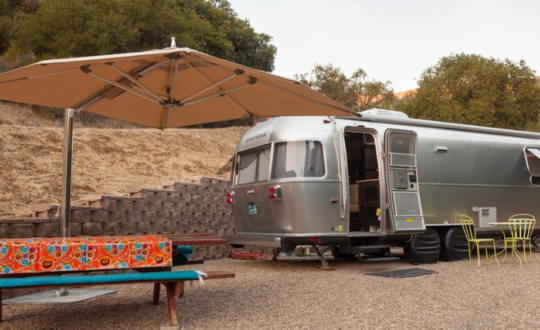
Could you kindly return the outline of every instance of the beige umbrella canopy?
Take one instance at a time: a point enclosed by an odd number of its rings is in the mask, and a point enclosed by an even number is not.
[[[175,127],[258,116],[327,115],[346,115],[354,113],[346,107],[316,92],[299,82],[226,61],[188,48],[170,48],[144,52],[43,61],[26,67],[8,72],[0,75],[0,99],[61,108],[71,108],[148,126],[159,128]]]
[[[227,61],[187,48],[167,48],[167,49],[133,53],[86,57],[43,61],[23,68],[0,74],[0,99],[66,109],[66,119],[64,145],[63,190],[60,217],[63,237],[69,237],[73,128],[73,118],[77,112],[84,111],[143,125],[160,128],[174,127],[258,116],[264,117],[310,115],[351,115],[353,111],[298,82]]]

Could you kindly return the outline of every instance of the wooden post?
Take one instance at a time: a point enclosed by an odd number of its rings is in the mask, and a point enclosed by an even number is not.
[[[175,293],[175,289],[174,282],[167,282],[167,295],[168,309],[170,326],[178,326],[177,314],[176,313]]]
[[[160,292],[161,284],[159,282],[155,282],[157,283],[154,283],[153,302],[154,305],[158,305],[159,301]]]

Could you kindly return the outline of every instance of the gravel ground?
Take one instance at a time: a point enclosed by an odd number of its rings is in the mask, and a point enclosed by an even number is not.
[[[533,329],[539,327],[538,305],[534,302],[540,297],[540,290],[535,284],[540,272],[540,254],[535,253],[536,260],[520,269],[518,261],[501,263],[500,269],[495,265],[487,266],[484,258],[479,269],[474,262],[441,262],[437,264],[414,266],[404,261],[364,264],[355,260],[339,261],[328,258],[335,271],[319,270],[320,262],[314,257],[282,257],[277,261],[216,260],[177,269],[222,270],[235,272],[236,278],[207,281],[205,287],[187,284],[184,297],[176,302],[181,329],[485,329]],[[135,285],[103,286],[93,288],[119,290],[116,294],[73,304],[35,304],[5,305],[2,329],[156,329],[168,326],[165,292],[162,288],[160,306],[151,305],[152,285],[139,284]],[[367,273],[403,269],[413,267],[434,270],[437,274],[406,278],[388,278],[366,275]]]

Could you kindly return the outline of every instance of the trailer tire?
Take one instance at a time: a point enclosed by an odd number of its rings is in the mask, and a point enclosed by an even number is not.
[[[331,246],[330,249],[333,257],[337,260],[350,259],[355,258],[355,254],[349,253],[344,253],[339,251],[339,247],[337,246]]]
[[[468,260],[469,256],[468,243],[466,236],[461,226],[457,227],[444,228],[440,231],[441,249],[440,260],[447,261],[457,261]]]
[[[428,228],[424,233],[418,234],[414,234],[411,240],[405,244],[404,251],[406,258],[411,264],[431,264],[436,263],[439,259],[441,247],[439,235],[436,230],[432,228]]]

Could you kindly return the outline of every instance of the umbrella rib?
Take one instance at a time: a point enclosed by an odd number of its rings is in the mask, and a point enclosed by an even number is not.
[[[210,85],[195,93],[182,100],[181,103],[185,103],[199,95],[215,87],[219,90],[218,86],[223,83],[232,79],[243,73],[243,71],[236,71],[234,74],[223,79]]]
[[[296,95],[299,97],[312,102],[315,103],[325,106],[330,107],[348,114],[348,115],[352,115],[356,114],[351,111],[353,110],[347,110],[340,108],[336,106],[330,105],[321,101],[315,100],[307,97],[303,95]]]
[[[83,111],[89,107],[93,105],[102,100],[102,99],[99,95],[91,100],[83,104],[75,109],[74,109],[76,113],[82,112]]]
[[[195,62],[202,64],[202,65],[218,69],[222,70],[220,71],[229,72],[230,74],[231,70],[229,68],[229,70],[224,68],[219,65],[211,65],[206,62],[205,61],[205,60],[192,55],[189,53],[183,56],[186,57]]]
[[[328,104],[324,102],[312,99],[301,94],[295,93],[290,91],[268,83],[264,82],[260,82],[261,85],[276,89],[289,94],[302,98],[309,101],[339,110],[348,114],[352,114],[350,110],[343,109],[339,107]]]
[[[228,100],[235,106],[245,114],[249,117],[252,117],[252,114],[248,111],[246,110],[241,106],[231,97],[227,95],[224,97]]]
[[[187,62],[182,58],[181,57],[182,62],[187,66],[194,71],[204,80],[209,84],[212,84],[212,81],[202,74],[202,73],[189,63]]]
[[[204,101],[218,97],[224,96],[227,93],[248,87],[252,85],[253,84],[249,82],[245,85],[240,86],[223,91],[220,91],[215,94],[204,97],[190,102],[184,103],[179,103],[182,105],[188,105]]]
[[[0,84],[7,83],[9,83],[22,80],[26,80],[44,77],[52,75],[58,74],[75,71],[80,70],[78,69],[68,69],[70,70],[66,70],[54,72],[43,74],[33,76],[23,77],[5,81],[0,82]]]
[[[172,61],[171,59],[168,59],[164,61],[156,64],[138,73],[138,76],[142,77],[147,74],[156,69]]]
[[[153,96],[157,100],[161,102],[162,101],[161,97],[160,97],[153,92],[147,87],[143,84],[132,77],[124,71],[119,68],[113,64],[109,65],[126,78],[142,89],[146,91],[149,94]]]
[[[64,70],[60,71],[52,72],[49,73],[32,76],[26,77],[29,79],[39,78],[48,76],[53,75],[65,73],[76,71],[79,69],[67,69],[69,70]]]
[[[199,57],[195,54],[191,53],[187,53],[184,57],[188,58],[194,62],[196,62],[206,66],[214,68],[219,69],[226,72],[231,72],[231,69],[227,67],[222,67],[221,65],[212,63],[208,63],[206,60]],[[255,75],[262,75],[266,79],[277,80],[281,82],[293,83],[300,84],[300,82],[289,78],[280,76],[248,67],[246,68],[252,69],[259,72],[254,72]],[[230,62],[230,64],[236,65],[236,63]],[[243,65],[239,65],[240,67]]]
[[[211,84],[212,83],[210,79],[209,79],[192,65],[183,59],[181,59],[183,63],[197,74],[204,80],[209,84]],[[225,98],[235,105],[237,107],[249,117],[252,117],[252,114],[241,106],[233,99],[228,95],[225,95]],[[219,91],[219,88],[215,87],[217,88],[215,89]]]
[[[100,80],[104,81],[108,83],[126,91],[134,94],[146,99],[150,101],[158,104],[162,104],[162,102],[160,99],[159,101],[137,92],[123,85],[110,80],[99,76],[94,74],[88,69],[87,70],[87,71],[83,70],[85,73]]]

